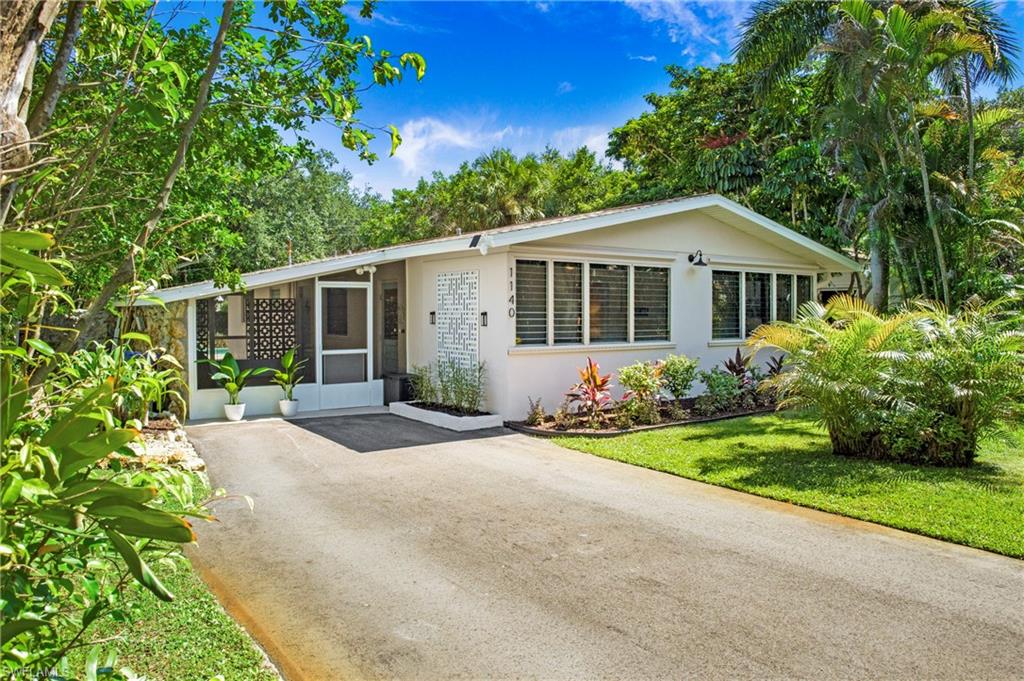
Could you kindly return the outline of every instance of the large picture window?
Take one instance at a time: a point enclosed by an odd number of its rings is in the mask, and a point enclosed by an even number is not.
[[[642,267],[636,266],[634,270],[633,303],[634,327],[634,341],[668,341],[670,334],[669,324],[670,314],[669,268]]]
[[[772,275],[767,273],[746,272],[745,277],[745,325],[748,335],[760,325],[771,322],[771,304],[772,292],[771,285]]]
[[[560,345],[668,341],[670,337],[670,268],[622,264],[518,259],[515,266],[515,324],[517,345]]]
[[[776,274],[775,278],[776,320],[790,322],[793,320],[793,276],[788,274]]]
[[[533,345],[547,343],[547,262],[536,260],[519,260],[516,264],[516,344]]]
[[[624,342],[628,341],[628,267],[621,265],[612,265],[590,264],[589,310],[590,314],[590,343]]]
[[[814,282],[811,275],[799,275],[784,273],[746,272],[717,270],[712,272],[712,340],[740,340],[749,335],[760,325],[774,321],[791,321],[800,305],[814,298]]]
[[[555,262],[553,266],[554,306],[553,323],[554,344],[562,344],[583,343],[582,313],[583,305],[583,271],[581,263]]]
[[[712,276],[712,339],[726,339],[739,338],[741,334],[741,311],[740,302],[741,294],[740,289],[741,273],[732,271],[713,271]]]

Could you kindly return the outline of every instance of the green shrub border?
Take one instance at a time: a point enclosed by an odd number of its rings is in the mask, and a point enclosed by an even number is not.
[[[564,437],[608,438],[629,434],[666,428],[709,423],[737,418],[767,414],[779,411],[774,407],[762,409],[722,414],[706,417],[700,417],[678,421],[668,421],[651,425],[639,425],[628,429],[612,430],[592,430],[588,429],[568,430],[560,430],[544,429],[527,425],[522,421],[505,421],[504,426],[514,431],[530,435],[549,438]]]

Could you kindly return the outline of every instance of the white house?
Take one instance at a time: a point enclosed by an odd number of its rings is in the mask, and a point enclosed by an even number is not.
[[[486,409],[510,419],[524,416],[530,398],[540,397],[549,411],[557,407],[589,355],[607,372],[640,360],[655,360],[672,353],[697,357],[706,368],[734,353],[755,326],[772,319],[790,319],[800,303],[815,297],[819,282],[860,269],[855,261],[719,195],[702,195],[630,206],[411,243],[245,274],[245,292],[232,292],[209,281],[159,290],[155,295],[169,303],[177,302],[185,317],[191,419],[219,417],[226,395],[209,380],[210,368],[197,361],[231,351],[243,366],[274,365],[284,350],[295,345],[309,361],[305,382],[295,391],[302,411],[384,404],[384,376],[443,358],[486,365]],[[252,383],[243,394],[249,414],[274,413],[281,394],[278,386]]]

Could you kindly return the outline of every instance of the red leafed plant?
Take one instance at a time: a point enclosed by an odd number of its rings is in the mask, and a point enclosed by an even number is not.
[[[586,368],[578,369],[580,380],[566,395],[569,404],[576,406],[577,413],[582,413],[587,419],[590,427],[600,427],[603,417],[602,409],[612,400],[610,392],[611,382],[611,373],[601,376],[599,365],[588,356]]]

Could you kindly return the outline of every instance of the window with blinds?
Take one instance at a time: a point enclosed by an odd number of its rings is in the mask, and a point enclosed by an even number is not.
[[[812,300],[813,292],[812,277],[808,275],[796,275],[796,302],[798,308],[808,301]]]
[[[515,284],[516,296],[515,314],[516,322],[516,345],[547,344],[547,262],[536,260],[517,260]]]
[[[758,326],[771,322],[771,283],[772,275],[768,273],[762,273],[746,272],[745,277],[745,326],[746,334],[750,335]]]
[[[775,279],[776,287],[775,291],[776,305],[776,319],[780,321],[792,322],[793,316],[793,276],[788,274],[776,274]]]
[[[590,264],[589,285],[590,339],[591,343],[628,342],[628,267],[623,265]]]
[[[712,271],[712,339],[736,339],[741,337],[740,320],[741,303],[740,298],[740,272],[728,271]]]
[[[581,263],[553,262],[553,332],[555,344],[583,343],[582,311],[583,307],[583,271]]]
[[[634,319],[634,342],[646,341],[669,340],[669,269],[657,267],[645,267],[635,266],[634,271],[633,297]]]

